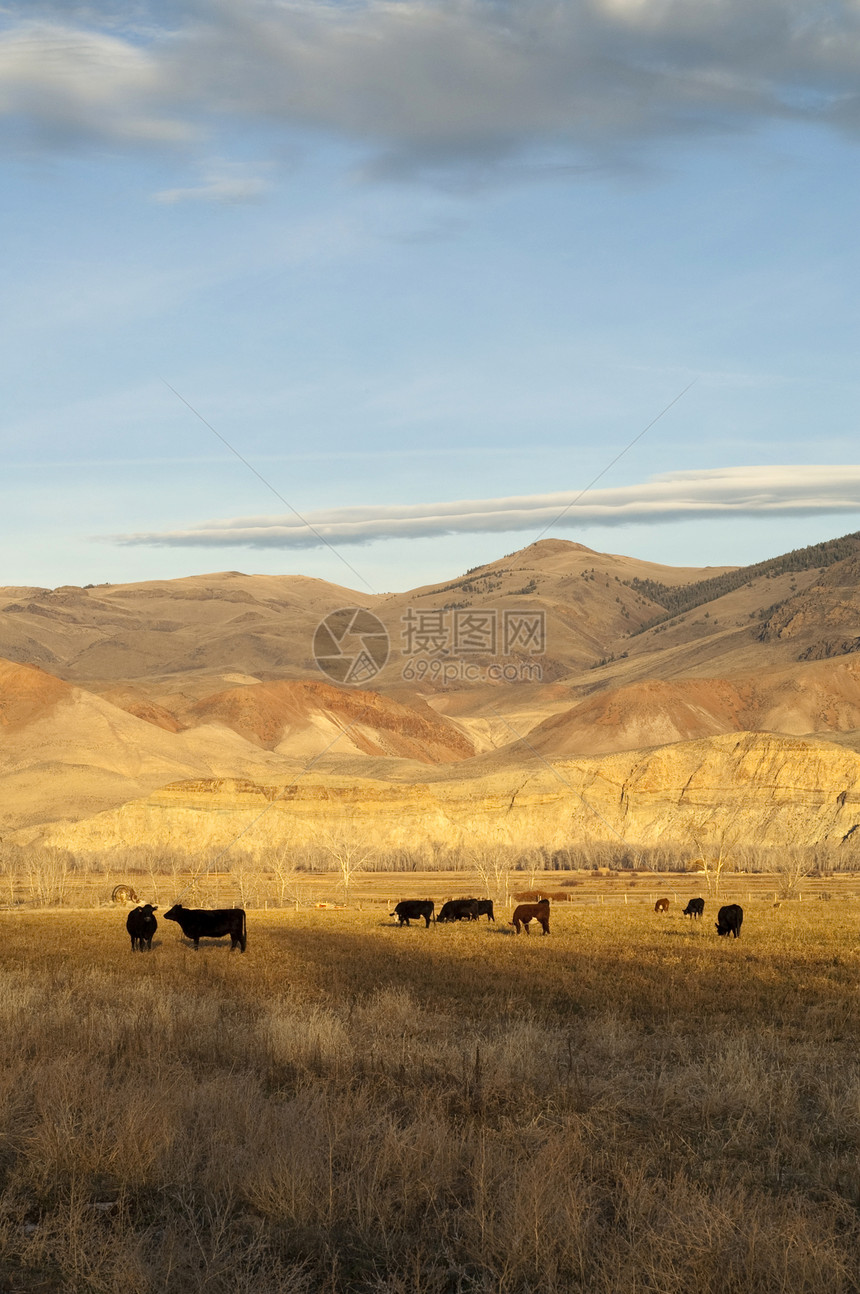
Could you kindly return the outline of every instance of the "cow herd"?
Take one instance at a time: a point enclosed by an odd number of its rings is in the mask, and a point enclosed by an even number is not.
[[[494,908],[492,899],[465,898],[446,901],[434,918],[435,906],[433,900],[401,900],[389,915],[398,919],[399,926],[409,926],[411,921],[423,919],[428,929],[432,919],[439,923],[466,921],[476,921],[485,914],[488,920],[495,922]],[[528,935],[530,921],[535,919],[541,927],[544,935],[549,934],[549,916],[550,904],[547,898],[534,903],[525,903],[518,905],[513,914],[512,923],[518,935],[523,928]]]
[[[191,940],[198,950],[200,938],[217,939],[230,936],[232,952],[237,948],[244,953],[247,944],[246,913],[242,908],[216,909],[187,909],[177,902],[163,915],[164,919],[177,923],[184,937]],[[465,898],[446,901],[436,916],[434,902],[429,899],[401,900],[389,915],[398,919],[399,926],[410,926],[411,921],[423,919],[427,929],[431,922],[478,921],[482,915],[495,922],[493,903],[490,899]],[[126,928],[130,937],[132,951],[149,951],[157,928],[156,905],[146,904],[132,909],[127,915]],[[544,897],[535,903],[520,903],[513,909],[512,922],[517,936],[523,929],[528,936],[530,922],[534,920],[546,936],[550,933],[550,900]],[[717,935],[739,937],[744,911],[737,903],[719,908],[716,924]],[[693,919],[702,918],[705,902],[702,897],[690,899],[682,914]],[[655,912],[665,914],[670,906],[668,898],[659,898],[655,904]]]
[[[176,922],[185,937],[192,940],[198,950],[200,938],[222,938],[229,935],[231,939],[231,951],[238,947],[243,954],[247,946],[246,913],[240,908],[210,910],[206,909],[187,909],[178,903],[164,914],[164,919]],[[129,911],[125,925],[131,940],[132,951],[151,951],[153,937],[157,928],[157,920],[154,914],[158,905],[146,904]]]
[[[440,923],[478,920],[480,916],[486,915],[489,922],[495,920],[492,900],[468,898],[448,901],[443,904],[437,916],[434,917],[435,905],[432,900],[405,900],[398,903],[393,913],[388,915],[397,917],[400,926],[409,926],[411,921],[423,918],[425,922],[425,928],[429,927],[431,919]]]
[[[719,936],[726,936],[730,934],[735,938],[739,937],[741,925],[743,920],[743,910],[739,904],[729,904],[720,908],[717,915],[716,928]],[[704,913],[705,899],[698,897],[689,900],[682,914],[693,919],[700,919]],[[663,897],[656,900],[654,909],[656,913],[665,914],[669,908],[669,898]]]
[[[489,920],[495,920],[492,901],[470,898],[446,901],[435,918],[435,903],[429,899],[400,901],[390,915],[397,918],[400,926],[409,926],[411,921],[423,919],[428,929],[432,920],[443,922],[468,920],[473,921],[486,914]],[[549,923],[550,905],[549,899],[543,898],[536,903],[520,903],[513,912],[512,923],[518,935],[522,928],[528,935],[530,921],[535,920],[545,936],[550,933]],[[739,937],[743,916],[743,909],[735,903],[719,908],[716,928],[719,936],[729,935]],[[697,897],[689,900],[682,914],[698,921],[704,914],[705,898]],[[662,896],[655,903],[655,912],[662,915],[669,911],[670,900]]]

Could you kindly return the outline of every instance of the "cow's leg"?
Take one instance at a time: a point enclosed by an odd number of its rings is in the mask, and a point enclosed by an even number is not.
[[[525,919],[523,925],[524,923],[524,928],[526,935],[529,935],[529,929],[530,919]]]

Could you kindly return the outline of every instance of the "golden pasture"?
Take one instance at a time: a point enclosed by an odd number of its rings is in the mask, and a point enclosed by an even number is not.
[[[846,898],[772,906],[764,885],[747,901],[741,939],[717,939],[711,900],[701,923],[654,915],[649,902],[581,901],[553,907],[551,936],[515,936],[500,912],[498,922],[397,929],[380,898],[428,889],[402,876],[374,879],[358,909],[249,910],[247,954],[229,954],[227,940],[203,944],[198,954],[162,919],[150,954],[131,954],[122,909],[0,912],[0,1019],[5,1040],[0,1128],[0,1289],[11,1291],[167,1291],[406,1294],[683,1294],[847,1294],[860,1284],[860,1030],[857,1007],[860,906]]]

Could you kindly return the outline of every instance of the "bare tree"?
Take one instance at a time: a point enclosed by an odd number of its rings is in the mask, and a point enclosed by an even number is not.
[[[740,819],[740,810],[736,810],[726,820],[707,823],[701,835],[710,834],[711,841],[703,845],[697,837],[692,837],[700,855],[698,861],[705,878],[709,896],[719,899],[724,872],[734,869],[732,865],[736,846],[742,833],[742,823]]]
[[[799,883],[817,868],[818,860],[814,850],[797,846],[787,846],[778,852],[774,862],[774,870],[780,878],[779,888],[776,892],[776,897],[781,900],[788,900],[797,897]]]
[[[14,907],[15,903],[15,888],[18,870],[19,859],[18,850],[13,847],[3,846],[0,850],[0,874],[5,876],[8,892],[8,905]]]
[[[465,848],[464,852],[469,866],[477,872],[488,895],[507,906],[509,902],[511,874],[514,860],[514,851],[508,840],[500,839],[498,843],[472,845]]]
[[[265,871],[273,877],[277,905],[282,908],[289,901],[298,905],[297,878],[297,868],[295,860],[295,847],[287,844],[275,846],[266,851],[263,860]]]
[[[341,876],[345,903],[349,903],[350,888],[354,876],[362,872],[375,855],[377,850],[344,831],[325,831],[320,834],[317,842],[320,848],[334,863]]]
[[[245,908],[254,906],[254,901],[256,897],[259,883],[259,872],[252,859],[247,853],[238,853],[232,862],[230,868],[230,875],[234,882],[238,894],[240,906]]]
[[[43,848],[28,850],[25,855],[25,868],[32,898],[35,903],[46,906],[60,905],[65,901],[69,870],[70,857],[65,851]]]

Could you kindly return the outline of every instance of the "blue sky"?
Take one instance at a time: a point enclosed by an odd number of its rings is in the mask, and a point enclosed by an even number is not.
[[[860,18],[855,7],[754,0],[517,0],[276,3],[272,0],[199,0],[190,4],[28,3],[0,7],[0,114],[5,175],[0,230],[5,257],[0,521],[6,558],[0,583],[51,585],[168,577],[218,569],[304,573],[381,592],[443,578],[529,543],[598,475],[597,495],[584,494],[548,534],[669,564],[740,564],[860,527],[858,452]],[[297,526],[281,500],[312,521],[313,531]],[[230,454],[217,431],[260,475]]]

